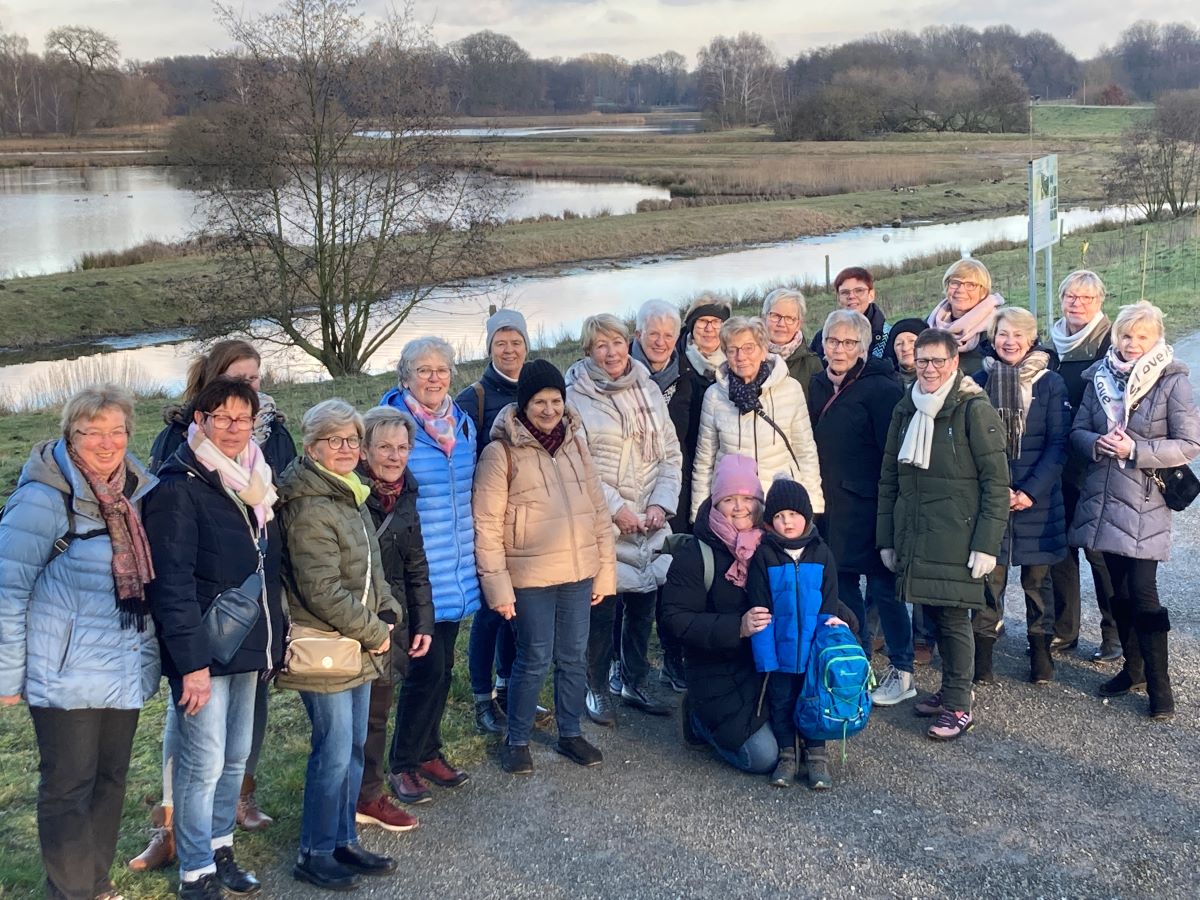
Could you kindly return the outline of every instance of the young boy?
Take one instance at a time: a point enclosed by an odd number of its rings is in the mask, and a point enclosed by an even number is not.
[[[764,522],[766,531],[749,567],[747,586],[751,604],[772,610],[772,619],[766,629],[752,636],[752,646],[758,670],[766,673],[765,692],[772,730],[780,748],[780,759],[770,780],[774,786],[787,787],[798,777],[799,739],[793,717],[809,660],[809,651],[816,628],[828,623],[843,624],[836,614],[838,610],[837,568],[832,554],[812,523],[812,508],[808,493],[800,483],[780,477],[771,486],[766,499]],[[808,786],[816,791],[832,788],[825,742],[804,739]]]

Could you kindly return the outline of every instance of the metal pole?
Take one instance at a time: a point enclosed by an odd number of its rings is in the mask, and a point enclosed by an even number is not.
[[[1027,240],[1029,308],[1036,318],[1037,312],[1036,254],[1034,248],[1033,192],[1033,163],[1031,158],[1028,168],[1028,219]]]
[[[1046,306],[1047,335],[1052,324],[1054,307],[1053,295],[1054,291],[1053,278],[1053,257],[1052,253],[1053,245],[1049,245],[1046,249]]]
[[[831,288],[831,272],[830,257],[827,253],[824,257],[825,267],[825,287],[828,292]]]

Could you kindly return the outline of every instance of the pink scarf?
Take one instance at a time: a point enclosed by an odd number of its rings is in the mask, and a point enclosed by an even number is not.
[[[928,317],[927,324],[931,327],[948,331],[957,339],[959,352],[969,352],[975,349],[993,321],[997,309],[1004,304],[1004,298],[997,293],[991,293],[965,314],[957,318],[953,318],[949,300],[943,299]]]
[[[202,429],[194,423],[187,430],[187,441],[200,463],[210,470],[217,473],[224,489],[234,496],[254,512],[258,530],[261,532],[274,517],[273,507],[277,499],[271,470],[257,443],[252,438],[236,459],[231,459],[209,440]]]
[[[452,454],[456,443],[456,422],[453,405],[448,393],[436,411],[430,412],[407,390],[401,394],[407,408],[437,445],[449,458]]]
[[[710,507],[709,524],[713,532],[734,556],[734,563],[725,574],[725,578],[737,586],[744,588],[747,580],[748,564],[755,552],[764,534],[763,530],[757,527],[742,531],[738,531],[725,515],[720,512],[715,505]]]

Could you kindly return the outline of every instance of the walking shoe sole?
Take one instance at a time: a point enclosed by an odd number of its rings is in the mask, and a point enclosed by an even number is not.
[[[357,889],[359,881],[355,880],[344,883],[335,883],[327,882],[312,876],[307,872],[298,866],[294,866],[292,871],[292,875],[295,880],[304,882],[325,890],[348,892]]]
[[[603,762],[603,759],[589,760],[584,760],[573,754],[565,751],[556,745],[554,749],[558,753],[575,764],[585,768],[592,768],[600,766]]]
[[[649,715],[664,717],[670,716],[671,712],[670,708],[660,705],[646,705],[640,701],[622,696],[621,700],[623,704]]]
[[[955,740],[972,731],[976,724],[973,722],[957,733],[950,735],[939,735],[932,732],[931,730],[926,732],[927,737],[938,742],[947,742]]]
[[[902,702],[915,698],[918,692],[915,686],[898,697],[891,699],[876,699],[872,696],[872,702],[874,706],[887,707],[895,706]]]
[[[356,823],[360,824],[377,826],[385,830],[392,832],[405,832],[413,830],[417,827],[417,824],[407,825],[394,825],[362,813],[356,811],[355,816]]]

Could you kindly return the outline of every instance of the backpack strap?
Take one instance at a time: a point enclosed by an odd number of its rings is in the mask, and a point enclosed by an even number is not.
[[[802,468],[787,436],[780,427],[760,406],[755,411],[756,415],[763,419],[782,439],[788,452],[796,466],[797,476],[800,473]]]
[[[472,386],[477,402],[477,408],[475,417],[477,429],[481,435],[483,430],[485,406],[485,393],[483,385],[480,381],[475,381]]]

